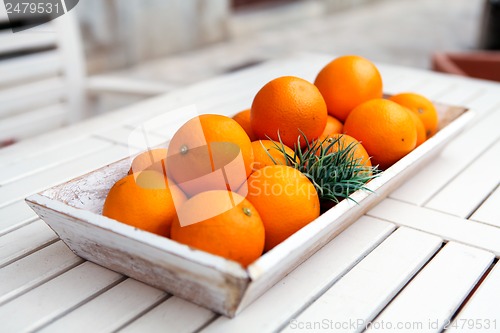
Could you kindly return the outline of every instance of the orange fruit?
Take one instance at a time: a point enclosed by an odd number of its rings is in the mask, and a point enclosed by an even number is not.
[[[425,127],[423,123],[416,113],[412,112],[411,110],[407,109],[413,120],[417,133],[417,140],[416,147],[417,147],[424,142],[427,138],[426,131]]]
[[[174,186],[168,187],[166,179],[162,174],[150,170],[146,170],[138,174],[132,175],[128,175],[116,182],[110,190],[105,200],[102,213],[103,215],[134,227],[157,234],[162,236],[169,237],[171,224],[176,215],[176,211],[174,203],[179,204],[185,200],[185,196],[183,192]]]
[[[299,136],[301,132],[311,141],[321,135],[325,127],[327,120],[327,111],[325,102],[318,89],[314,85],[307,81],[297,77],[289,76],[284,76],[273,80],[262,87],[256,95],[253,101],[251,109],[251,121],[252,129],[259,139],[266,139],[270,138],[275,141],[279,141],[280,138],[285,145],[292,148],[297,145]],[[305,146],[305,141],[300,143]]]
[[[257,140],[257,138],[252,129],[250,119],[250,109],[246,109],[238,113],[232,117],[245,131],[249,137],[251,141],[253,141]]]
[[[141,153],[136,156],[131,163],[131,167],[128,173],[129,174],[140,172],[146,169],[150,168],[161,173],[166,174],[162,166],[161,161],[166,159],[167,155],[167,149],[163,148],[158,148],[156,149],[152,149]],[[165,165],[166,163],[162,164]]]
[[[328,108],[328,113],[341,121],[345,121],[349,113],[360,104],[371,99],[382,98],[383,93],[381,76],[376,66],[368,60],[362,57],[351,55],[338,57],[326,65],[319,73],[316,78],[314,83],[318,88],[323,96]]]
[[[287,165],[287,162],[285,158],[284,154],[277,149],[276,145],[282,145],[278,142],[274,143],[273,141],[269,140],[260,140],[252,142],[252,146],[254,154],[254,159],[253,170],[255,171],[260,169],[266,166],[278,164],[283,165]],[[284,147],[286,154],[292,157],[294,156],[294,151],[285,145]],[[276,163],[272,162],[274,158],[274,160]],[[273,159],[271,159],[270,155],[271,155]]]
[[[321,144],[326,148],[330,145],[330,142],[334,142],[335,140],[339,140],[327,151],[330,153],[334,153],[349,147],[349,145],[354,145],[355,147],[353,151],[352,151],[354,159],[360,161],[364,166],[368,167],[372,166],[369,155],[366,150],[360,142],[354,138],[346,134],[335,134],[331,136]],[[319,151],[315,154],[319,155]]]
[[[343,132],[343,124],[337,119],[329,115],[327,117],[327,122],[325,128],[323,132],[320,136],[320,139],[323,139],[334,134],[339,134]]]
[[[264,224],[265,232],[265,251],[269,251],[294,233],[318,217],[320,213],[320,204],[318,196],[314,186],[307,177],[297,170],[291,167],[282,165],[267,166],[253,173],[248,179],[248,193],[246,197],[254,206],[259,213]]]
[[[243,129],[234,119],[220,115],[206,114],[194,118],[185,123],[174,135],[168,147],[167,169],[169,180],[174,182],[190,196],[204,191],[218,189],[237,189],[246,179],[252,170],[253,158],[253,151],[250,139]]]
[[[344,124],[344,131],[361,142],[368,153],[372,158],[372,163],[386,169],[415,148],[417,140],[417,133],[415,125],[407,110],[403,107],[391,101],[383,99],[375,99],[364,103],[355,108],[350,114]]]
[[[210,253],[236,261],[246,266],[256,260],[263,253],[265,233],[263,224],[258,212],[250,202],[236,193],[220,190],[215,190],[200,193],[186,201],[179,210],[179,217],[174,220],[171,229],[171,238],[176,241]],[[181,222],[191,222],[186,225]],[[210,217],[206,218],[207,211]]]
[[[425,97],[421,95],[414,93],[402,93],[395,95],[391,96],[389,99],[409,109],[418,115],[422,122],[426,130],[426,137],[429,138],[437,132],[438,124],[438,116],[437,111],[435,107],[432,102]]]

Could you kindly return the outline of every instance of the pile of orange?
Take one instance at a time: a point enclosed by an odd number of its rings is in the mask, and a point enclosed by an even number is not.
[[[334,154],[350,145],[355,145],[354,158],[365,166],[377,165],[384,171],[435,133],[438,125],[437,112],[432,103],[423,96],[412,93],[402,93],[384,100],[382,79],[377,67],[367,59],[357,56],[344,56],[333,60],[320,71],[313,83],[298,77],[286,76],[277,78],[269,82],[256,92],[251,108],[235,114],[233,118],[211,114],[202,115],[189,120],[175,133],[167,149],[150,150],[135,157],[128,175],[116,183],[109,192],[103,208],[104,215],[143,230],[160,235],[189,246],[248,265],[318,217],[320,213],[320,201],[315,187],[309,178],[293,167],[297,150],[306,149],[310,143],[320,139],[324,146],[331,142],[328,153]]]

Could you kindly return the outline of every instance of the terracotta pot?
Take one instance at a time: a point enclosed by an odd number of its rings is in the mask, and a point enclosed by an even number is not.
[[[432,66],[433,70],[440,72],[464,76],[495,81],[500,82],[500,51],[477,51],[479,52],[459,53],[435,53],[432,57]]]

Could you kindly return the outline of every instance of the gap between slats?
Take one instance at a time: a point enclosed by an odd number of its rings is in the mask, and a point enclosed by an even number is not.
[[[500,164],[500,139],[485,147],[484,153],[477,157],[464,169],[458,173],[442,188],[424,203],[423,206],[464,218],[468,218],[482,203],[500,182],[500,176],[496,171],[490,172],[492,166]]]
[[[41,220],[36,220],[32,222],[0,237],[0,269],[45,247],[57,242],[58,238],[56,234]]]
[[[451,142],[445,147],[438,157],[429,163],[417,173],[389,195],[390,198],[393,198],[416,205],[422,205],[434,195],[447,185],[449,181],[458,175],[472,163],[479,156],[485,152],[490,144],[498,140],[499,136],[496,125],[500,123],[500,109],[498,111],[483,118],[478,122],[461,133]],[[481,147],[474,142],[482,142]],[[464,155],[464,150],[468,151],[468,155]]]
[[[174,296],[169,294],[165,294],[162,298],[153,303],[148,307],[139,312],[128,320],[119,326],[115,331],[115,332],[119,332],[123,329],[128,326],[135,321],[151,311],[161,304],[168,300],[169,299]]]
[[[124,157],[128,156],[128,150],[123,147],[116,145],[111,146],[93,153],[83,156],[79,158],[29,176],[21,179],[13,183],[0,187],[0,208],[16,201],[60,183],[74,178],[79,175],[92,171],[105,165],[116,161]]]
[[[65,82],[62,78],[56,77],[41,80],[2,90],[0,90],[0,105],[2,105],[0,113],[0,119],[14,114],[31,109],[36,109],[56,103],[60,102],[64,99],[66,93]]]
[[[472,214],[469,219],[476,222],[483,223],[495,226],[500,228],[500,211],[498,208],[498,204],[500,201],[500,186],[497,186],[479,207]]]
[[[3,278],[6,284],[0,284],[0,306],[5,303],[33,289],[59,275],[60,275],[84,262],[82,258],[78,257],[61,241],[57,241],[19,259],[14,262],[1,268],[0,271],[0,280]]]
[[[493,259],[493,254],[479,249],[453,242],[449,242],[415,277],[384,310],[377,317],[372,323],[370,331],[375,331],[382,327],[382,322],[421,323],[420,331],[427,332],[440,332],[443,325],[447,322],[468,296],[489,267]],[[438,327],[430,327],[428,320],[438,320]],[[431,303],[427,300],[437,297]],[[401,328],[399,332],[405,332]]]
[[[31,156],[26,158],[21,161],[17,161],[0,167],[0,186],[9,184],[18,180],[38,173],[53,167],[56,167],[65,163],[82,158],[88,155],[96,153],[112,146],[109,142],[90,137],[87,137],[73,142],[69,142],[37,155]]]
[[[0,238],[4,235],[28,224],[36,220],[38,217],[34,211],[26,204],[24,200],[20,200],[0,209]]]
[[[386,198],[365,214],[399,225],[408,227],[437,235],[448,241],[453,241],[464,244],[494,253],[500,257],[500,243],[497,242],[500,237],[500,228],[495,227],[480,223],[476,223],[445,213],[432,210],[424,207],[420,207],[394,199]]]
[[[34,331],[44,326],[69,312],[93,299],[123,281],[126,277],[102,267],[89,262],[85,262],[72,269],[50,280],[0,307],[0,316],[6,316],[11,319],[3,325],[4,332]],[[30,307],[23,307],[23,311],[17,311],[20,307],[29,303]],[[79,281],[78,288],[75,288],[75,281]]]
[[[404,227],[398,229],[379,245],[369,254],[300,314],[296,317],[297,323],[303,323],[322,322],[326,319],[338,323],[348,322],[353,319],[358,325],[360,320],[366,323],[371,321],[379,312],[394,296],[401,289],[407,284],[411,277],[418,273],[440,247],[443,241],[438,237]],[[363,328],[363,324],[356,327],[350,327],[342,331],[360,332]],[[295,329],[290,325],[286,325],[283,331],[290,332]]]
[[[50,106],[17,114],[1,120],[0,127],[0,141],[5,140],[13,139],[16,141],[40,134],[60,127],[67,123],[68,114],[67,105],[62,103],[58,103]]]
[[[0,77],[0,90],[4,87],[12,87],[23,83],[32,82],[43,78],[59,76],[62,70],[62,61],[61,56],[58,51],[54,50],[43,52],[37,53],[5,60],[0,62],[0,73],[3,73]]]
[[[485,324],[487,319],[490,325],[491,331],[495,330],[499,328],[500,316],[498,309],[500,297],[500,266],[496,258],[488,270],[483,276],[464,302],[452,317],[452,324],[447,332],[459,332],[464,333],[463,325],[465,320],[469,324],[471,319],[474,324],[480,322]],[[475,332],[474,328],[467,330],[467,325],[464,332]],[[480,328],[476,325],[471,325],[475,328]]]
[[[38,332],[79,332],[98,331],[115,332],[122,326],[131,320],[156,304],[164,300],[169,297],[165,292],[130,278],[127,278],[104,292],[99,294],[73,310],[43,326]],[[102,313],[106,311],[106,316],[98,317],[94,319],[91,323],[87,323],[89,319],[95,313]],[[110,304],[114,304],[113,308],[108,310]]]
[[[240,313],[233,319],[220,317],[203,329],[203,333],[212,332],[218,333],[225,332],[246,332],[250,333],[264,331],[275,331],[291,318],[313,302],[337,281],[344,276],[374,249],[394,232],[395,228],[392,224],[364,216],[357,221],[304,262]],[[273,308],[267,307],[272,302]]]
[[[24,51],[35,51],[39,49],[43,49],[53,47],[55,48],[57,43],[56,33],[48,31],[44,32],[41,31],[37,32],[29,31],[13,34],[11,30],[10,30],[0,32],[0,54],[3,55]],[[51,28],[48,25],[47,29]]]
[[[153,333],[160,333],[165,332],[165,323],[169,323],[169,328],[172,332],[181,333],[185,333],[200,332],[204,328],[215,320],[221,317],[211,311],[177,297],[172,296],[154,307],[140,317],[130,323],[126,326],[120,328],[117,332],[124,333],[140,333],[144,332]]]

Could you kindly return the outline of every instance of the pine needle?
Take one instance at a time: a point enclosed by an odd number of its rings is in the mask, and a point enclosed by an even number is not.
[[[310,142],[302,131],[294,148],[293,156],[286,153],[283,143],[278,133],[279,142],[276,142],[269,138],[273,143],[275,148],[283,154],[288,165],[302,172],[314,185],[321,200],[331,201],[337,203],[344,199],[356,201],[349,196],[359,190],[372,191],[365,186],[367,182],[379,176],[380,172],[377,167],[365,166],[361,159],[354,156],[354,152],[358,143],[351,143],[344,147],[342,140],[341,142],[342,135],[335,138],[328,137],[323,140],[315,140]],[[339,148],[336,152],[332,152],[331,148],[338,144]],[[301,148],[300,142],[306,142],[305,148]]]

